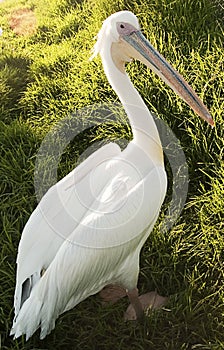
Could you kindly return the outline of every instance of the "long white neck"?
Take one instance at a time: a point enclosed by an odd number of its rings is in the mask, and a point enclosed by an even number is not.
[[[141,148],[152,158],[163,162],[162,148],[160,139],[156,125],[151,114],[148,110],[144,102],[139,94],[131,82],[127,74],[122,72],[115,64],[113,60],[111,55],[110,50],[104,50],[101,54],[104,69],[108,79],[112,87],[117,94],[127,114],[132,128],[133,136],[133,142]]]

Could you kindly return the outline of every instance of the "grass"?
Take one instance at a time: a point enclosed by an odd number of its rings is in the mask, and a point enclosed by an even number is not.
[[[0,269],[0,348],[4,350],[14,349],[80,349],[187,350],[191,349],[216,350],[224,349],[224,334],[223,324],[224,308],[223,267],[224,253],[223,201],[224,196],[223,175],[223,162],[224,58],[222,16],[220,2],[184,0],[175,1],[167,0],[91,1],[51,0],[6,0],[0,4],[0,26],[5,30],[0,40],[0,150],[1,154],[0,167],[1,207]],[[98,296],[93,296],[59,318],[55,330],[42,342],[36,333],[26,344],[24,338],[14,341],[9,335],[13,314],[13,297],[15,282],[15,263],[18,244],[23,227],[37,203],[34,184],[35,157],[44,138],[56,123],[72,113],[77,115],[79,109],[92,105],[117,101],[117,97],[106,81],[99,58],[92,62],[88,60],[95,36],[103,21],[110,13],[127,8],[138,15],[144,32],[153,45],[185,76],[207,105],[216,122],[216,128],[212,129],[196,117],[192,111],[156,76],[138,63],[128,65],[128,73],[151,110],[166,122],[177,136],[185,153],[189,169],[189,192],[184,210],[173,228],[165,234],[159,230],[164,213],[144,247],[141,256],[141,270],[139,278],[139,288],[141,292],[156,288],[161,294],[171,296],[167,309],[149,314],[141,325],[123,324],[122,316],[128,302],[124,300],[115,305],[102,308]],[[74,139],[67,147],[59,163],[58,178],[62,177],[74,167],[84,149],[92,145],[94,140],[131,138],[131,132],[125,117],[99,126],[90,123],[87,112],[81,120],[82,124],[94,126]],[[8,25],[12,12],[22,8],[31,9],[35,14],[39,28],[31,35],[16,35]]]

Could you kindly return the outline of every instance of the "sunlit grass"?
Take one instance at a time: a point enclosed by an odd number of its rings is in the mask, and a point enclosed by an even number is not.
[[[224,258],[223,217],[224,186],[223,182],[224,174],[223,165],[224,55],[221,7],[216,8],[211,0],[194,1],[190,0],[111,1],[33,0],[6,0],[0,4],[0,25],[3,29],[3,34],[0,38],[0,180],[1,194],[0,313],[0,348],[5,350],[14,349],[126,349],[185,350],[192,349],[219,350],[224,349],[223,319],[224,313],[223,262]],[[150,109],[166,122],[177,136],[185,153],[189,169],[189,191],[186,205],[177,223],[169,232],[162,234],[159,223],[144,246],[141,257],[141,270],[139,280],[140,293],[155,288],[162,294],[171,296],[166,309],[150,314],[141,325],[124,324],[122,316],[128,302],[124,300],[115,305],[103,308],[97,296],[90,298],[60,317],[53,332],[44,341],[40,341],[37,333],[27,344],[23,338],[15,341],[9,336],[13,315],[13,297],[15,282],[15,263],[18,244],[23,227],[37,203],[35,196],[34,182],[35,157],[45,135],[61,120],[72,113],[77,116],[80,109],[95,104],[109,103],[119,101],[105,78],[99,58],[89,61],[94,40],[103,20],[110,14],[121,9],[129,9],[138,15],[145,34],[152,43],[180,72],[190,83],[207,105],[217,125],[213,130],[202,121],[154,74],[139,63],[131,63],[127,68],[129,75]],[[82,152],[95,141],[100,142],[106,138],[110,140],[125,139],[130,140],[131,132],[125,117],[121,116],[114,122],[108,121],[102,126],[102,117],[98,119],[100,125],[80,135],[66,148],[59,165],[58,174],[59,179],[74,168]],[[38,30],[31,36],[16,36],[10,28],[8,22],[11,12],[19,7],[32,9],[37,16]],[[93,125],[88,113],[82,121],[85,125]]]

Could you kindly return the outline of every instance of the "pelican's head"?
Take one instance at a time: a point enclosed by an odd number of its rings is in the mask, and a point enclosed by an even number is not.
[[[112,59],[115,66],[124,74],[125,63],[133,59],[137,59],[145,64],[157,74],[163,80],[203,119],[213,126],[214,122],[210,114],[205,106],[195,92],[184,79],[147,40],[141,32],[137,17],[132,13],[128,11],[120,11],[108,17],[103,23],[102,27],[99,32],[97,37],[97,41],[94,47],[93,57],[99,53],[102,58],[109,54]]]
[[[105,47],[106,43],[111,45],[112,43],[116,43],[120,42],[120,38],[119,25],[120,23],[120,29],[123,29],[122,23],[126,24],[125,28],[130,30],[126,33],[129,34],[131,30],[132,29],[136,31],[136,30],[140,30],[140,28],[137,17],[131,12],[129,11],[122,11],[115,13],[110,16],[104,21],[102,26],[97,36],[97,41],[95,45],[94,46],[94,50],[93,57],[97,55],[98,53],[101,54]]]

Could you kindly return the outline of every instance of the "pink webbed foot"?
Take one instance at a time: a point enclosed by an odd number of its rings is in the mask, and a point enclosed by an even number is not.
[[[136,320],[142,317],[144,312],[148,309],[154,310],[160,308],[165,305],[168,299],[167,297],[163,297],[161,296],[156,292],[149,292],[138,297],[138,301],[134,301],[129,298],[129,299],[131,303],[128,307],[125,313],[124,318],[126,321],[129,320]],[[135,300],[135,295],[134,298]]]

